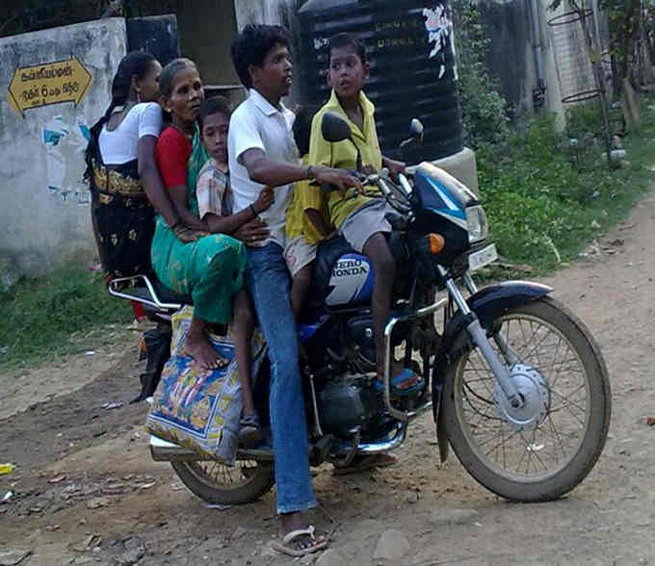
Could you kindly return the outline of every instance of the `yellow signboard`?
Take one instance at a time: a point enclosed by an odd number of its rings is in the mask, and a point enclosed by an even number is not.
[[[72,102],[77,106],[86,94],[92,81],[92,77],[85,67],[75,56],[66,60],[26,67],[17,67],[9,86],[9,102],[15,110],[24,116],[24,111],[28,109],[67,102]]]

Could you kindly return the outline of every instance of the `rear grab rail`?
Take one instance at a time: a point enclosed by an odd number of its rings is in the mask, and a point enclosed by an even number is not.
[[[146,275],[136,275],[135,276],[118,278],[112,279],[108,285],[108,291],[110,295],[123,299],[141,303],[159,309],[170,309],[177,310],[181,309],[183,305],[179,303],[169,303],[161,301],[152,283]],[[124,292],[122,283],[130,283],[135,284],[140,280],[143,282],[151,298],[140,297],[140,296]]]

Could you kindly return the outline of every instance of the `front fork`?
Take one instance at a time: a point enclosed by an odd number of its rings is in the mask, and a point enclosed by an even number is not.
[[[514,408],[523,407],[524,401],[512,382],[509,368],[516,360],[516,355],[511,351],[502,333],[497,333],[495,340],[506,360],[501,359],[492,346],[485,330],[482,326],[476,314],[472,311],[458,287],[442,266],[437,266],[448,291],[463,315],[467,316],[471,321],[466,328],[474,345],[477,346],[491,369],[503,393]],[[464,283],[471,293],[477,292],[477,288],[470,274],[466,273],[463,278]]]
[[[499,331],[495,333],[493,338],[503,355],[507,364],[511,367],[520,362],[520,358],[518,356],[512,349],[506,339],[504,333]],[[478,288],[473,279],[469,271],[463,275],[463,281],[468,291],[472,295],[478,292]]]

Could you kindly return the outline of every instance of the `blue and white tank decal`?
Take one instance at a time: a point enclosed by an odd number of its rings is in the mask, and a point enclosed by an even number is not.
[[[334,266],[329,284],[331,289],[326,301],[329,306],[345,305],[367,301],[372,294],[374,282],[374,274],[370,261],[366,256],[355,253],[347,253],[340,257]]]
[[[426,209],[436,213],[446,218],[458,226],[466,230],[467,226],[466,213],[455,197],[450,192],[447,187],[437,180],[422,174],[416,174],[416,180],[422,190],[431,190],[437,198],[438,202],[426,203]]]

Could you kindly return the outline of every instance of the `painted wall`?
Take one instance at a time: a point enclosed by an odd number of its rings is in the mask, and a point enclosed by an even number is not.
[[[120,60],[126,53],[125,21],[119,17],[56,28],[0,39],[0,146],[4,149],[0,155],[0,223],[3,227],[0,237],[0,258],[15,264],[22,273],[42,274],[69,257],[88,262],[97,255],[91,228],[88,189],[82,179],[84,169],[83,154],[87,141],[88,129],[104,112],[109,103],[111,80]],[[50,89],[44,102],[66,97],[52,90],[75,87],[54,87],[37,73],[17,89],[15,74],[17,69],[34,66],[35,72],[53,62],[70,60],[73,56],[89,72],[91,81],[83,94],[78,90],[79,103],[61,102],[24,110],[22,116],[10,103],[13,99],[21,107],[30,103],[30,91],[44,94],[43,85]],[[15,96],[9,95],[10,85]]]

